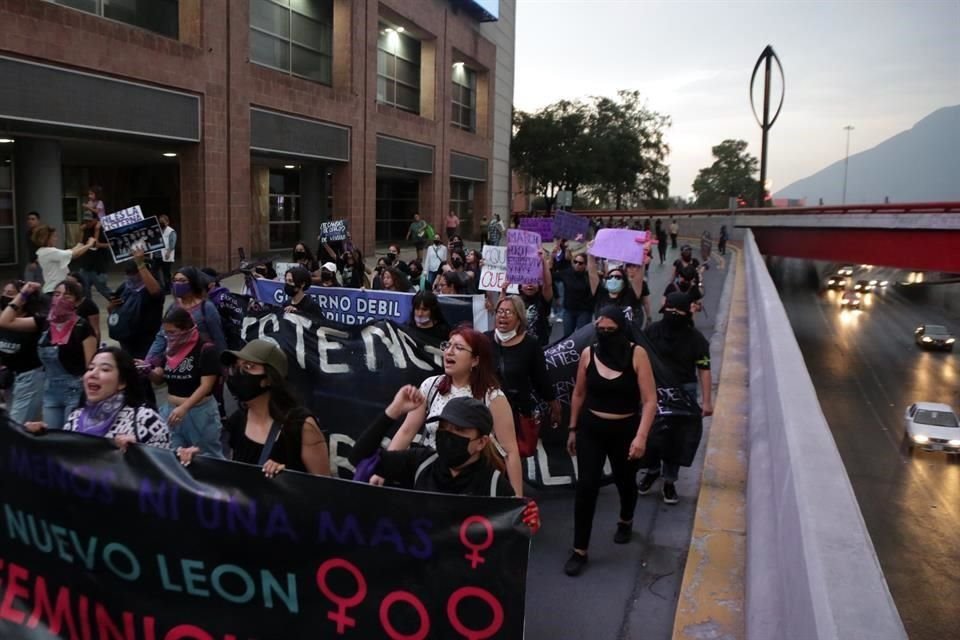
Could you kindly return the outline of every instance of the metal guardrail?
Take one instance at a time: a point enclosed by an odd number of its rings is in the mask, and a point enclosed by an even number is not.
[[[750,416],[747,500],[746,632],[749,639],[795,638],[801,640],[898,640],[908,638],[884,577],[852,489],[784,309],[750,230],[744,238],[750,324]]]

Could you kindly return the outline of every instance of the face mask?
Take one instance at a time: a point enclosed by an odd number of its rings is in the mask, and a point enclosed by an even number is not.
[[[432,318],[429,316],[419,316],[415,315],[414,320],[416,325],[422,327],[427,325],[432,322]]]
[[[451,263],[454,268],[460,268],[463,264],[462,260],[456,259]]]
[[[387,258],[391,260],[395,259],[397,254],[395,252],[389,251],[387,254]]]
[[[300,260],[306,258],[306,253],[303,251],[297,251],[293,254],[296,260]]]
[[[284,292],[287,297],[291,298],[296,295],[298,290],[295,284],[286,283],[284,286]]]
[[[447,468],[457,468],[465,464],[472,455],[469,450],[469,446],[471,439],[457,435],[449,431],[438,430],[436,434],[436,446],[439,462]]]
[[[167,351],[172,353],[177,351],[198,335],[198,330],[196,325],[189,330],[172,333],[164,332],[167,343]]]
[[[685,292],[689,290],[691,286],[691,282],[683,281],[681,280],[677,285],[679,290],[683,292]]]
[[[666,325],[672,328],[681,328],[689,325],[689,317],[666,311],[663,315],[663,320]]]
[[[498,329],[495,329],[495,334],[498,341],[502,343],[510,340],[517,336],[517,329],[507,332],[503,332]]]
[[[624,283],[622,279],[608,278],[605,282],[605,286],[608,292],[613,293],[619,293],[623,289]]]
[[[174,282],[172,285],[172,292],[174,297],[178,298],[182,298],[192,294],[192,290],[189,282]]]
[[[265,374],[256,375],[237,372],[233,372],[227,377],[226,384],[228,389],[235,397],[239,402],[248,402],[267,392],[268,388],[260,386],[261,381],[267,378]]]
[[[63,322],[69,319],[75,312],[75,303],[71,300],[61,296],[53,301],[49,314],[51,319],[56,322]]]

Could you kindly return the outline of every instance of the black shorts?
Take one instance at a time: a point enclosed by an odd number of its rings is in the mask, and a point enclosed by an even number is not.
[[[415,243],[415,247],[417,251],[421,251],[424,250],[425,246],[425,241],[416,241]]]

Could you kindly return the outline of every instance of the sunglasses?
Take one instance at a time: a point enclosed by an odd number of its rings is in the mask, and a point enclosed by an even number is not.
[[[574,259],[573,264],[578,265],[585,265],[586,263],[585,261],[581,260],[575,260]]]
[[[608,279],[617,280],[622,280],[624,279],[622,275],[611,275],[607,277]]]

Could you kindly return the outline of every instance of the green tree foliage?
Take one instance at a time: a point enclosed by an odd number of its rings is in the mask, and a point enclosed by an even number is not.
[[[515,117],[511,154],[514,168],[530,177],[537,193],[542,194],[551,210],[559,190],[581,191],[593,202],[619,209],[638,207],[666,200],[669,186],[669,169],[665,162],[669,149],[664,140],[665,129],[670,126],[669,118],[649,109],[636,91],[619,91],[616,98],[596,97],[589,102],[561,101],[534,113],[518,112]]]
[[[746,151],[747,145],[745,141],[728,139],[711,149],[715,160],[711,166],[700,170],[693,184],[697,208],[726,208],[730,197],[739,197],[750,203],[754,202],[759,191],[759,184],[755,175],[758,170],[758,160]]]

